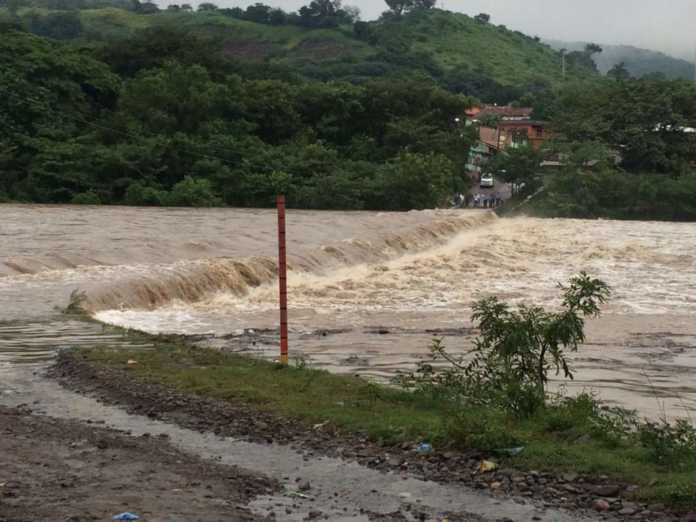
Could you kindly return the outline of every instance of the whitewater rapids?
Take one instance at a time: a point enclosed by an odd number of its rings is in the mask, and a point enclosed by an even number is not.
[[[473,301],[492,294],[512,303],[526,302],[553,307],[559,305],[557,285],[582,269],[610,283],[614,293],[601,318],[588,324],[588,341],[572,359],[578,375],[569,390],[596,390],[603,399],[639,410],[648,416],[689,416],[696,403],[696,359],[696,228],[691,224],[571,220],[499,219],[487,211],[433,211],[397,213],[291,211],[287,219],[291,271],[289,281],[291,354],[334,372],[357,373],[385,379],[425,358],[432,336],[442,337],[453,351],[469,350],[475,333],[469,318]],[[20,358],[24,343],[17,340],[27,320],[42,326],[41,340],[62,323],[55,309],[64,308],[71,299],[101,322],[151,332],[209,336],[204,344],[271,358],[277,353],[277,305],[275,215],[271,210],[193,210],[27,206],[0,206],[0,237],[5,247],[0,263],[0,361],[10,364]]]

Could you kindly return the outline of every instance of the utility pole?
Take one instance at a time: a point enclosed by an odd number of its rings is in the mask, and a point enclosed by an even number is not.
[[[566,49],[561,49],[560,52],[561,56],[562,68],[562,77],[565,81],[567,69],[566,64]]]

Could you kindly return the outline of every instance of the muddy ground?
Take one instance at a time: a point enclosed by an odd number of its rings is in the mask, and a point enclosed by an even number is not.
[[[323,455],[356,462],[369,467],[442,483],[460,483],[472,488],[489,492],[492,496],[503,496],[530,500],[550,508],[561,508],[588,514],[594,519],[658,521],[696,520],[695,514],[669,513],[664,506],[641,504],[630,499],[637,486],[612,482],[609,478],[574,474],[555,475],[531,471],[526,473],[504,468],[492,473],[481,474],[476,471],[481,459],[491,457],[481,452],[436,452],[428,456],[418,455],[414,450],[416,442],[398,447],[383,447],[355,434],[344,433],[329,424],[316,427],[263,412],[243,403],[230,403],[182,394],[154,384],[139,382],[135,385],[132,374],[116,368],[96,367],[69,352],[62,352],[50,375],[70,389],[96,397],[108,404],[121,406],[132,413],[143,415],[194,430],[245,439],[254,442],[272,442],[290,445],[303,451],[307,458]],[[599,513],[593,509],[598,500],[606,502],[607,510]],[[130,380],[129,387],[120,386],[124,380]]]
[[[173,448],[163,438],[133,437],[125,433],[79,422],[32,415],[27,408],[11,409],[0,406],[0,522],[59,521],[81,522],[111,520],[113,515],[126,511],[135,512],[148,522],[237,521],[259,521],[264,519],[252,514],[245,506],[253,497],[274,491],[278,486],[270,480],[229,466],[222,466],[187,455]]]

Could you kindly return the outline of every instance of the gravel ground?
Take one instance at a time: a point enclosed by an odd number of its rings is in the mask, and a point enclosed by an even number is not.
[[[113,515],[126,511],[136,512],[146,522],[201,521],[253,521],[264,520],[251,514],[245,506],[254,497],[272,492],[277,487],[271,480],[234,468],[203,461],[175,450],[162,438],[130,436],[126,433],[78,422],[34,415],[26,408],[0,408],[0,522],[111,520]]]

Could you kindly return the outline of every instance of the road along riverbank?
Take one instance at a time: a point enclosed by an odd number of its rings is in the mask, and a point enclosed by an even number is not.
[[[156,423],[176,426],[215,437],[229,437],[262,446],[281,446],[284,451],[297,452],[305,463],[333,459],[327,468],[318,463],[310,478],[292,473],[289,488],[296,488],[301,480],[321,481],[324,473],[331,475],[335,461],[384,474],[392,489],[406,506],[421,495],[410,490],[398,492],[399,484],[412,480],[432,482],[457,489],[463,495],[480,491],[492,507],[483,511],[472,508],[470,504],[433,503],[429,520],[456,510],[496,521],[507,516],[512,520],[534,520],[534,516],[567,516],[592,520],[688,520],[691,515],[685,507],[684,486],[694,479],[686,472],[673,473],[662,467],[647,464],[633,448],[607,448],[589,432],[577,431],[572,435],[547,432],[550,415],[516,427],[528,435],[522,453],[512,458],[504,452],[466,448],[458,441],[448,441],[447,418],[453,412],[431,401],[425,401],[357,379],[300,368],[281,368],[272,364],[160,340],[155,349],[145,352],[104,350],[63,353],[51,373],[63,386]],[[425,440],[434,446],[434,452],[419,452],[418,445]],[[481,462],[494,462],[497,468],[483,473]],[[510,503],[510,509],[524,509],[511,513],[495,502]],[[489,433],[512,427],[504,424],[490,427]],[[251,455],[243,467],[256,468]],[[278,461],[273,465],[285,469],[286,465]],[[672,512],[666,504],[671,503],[678,509]],[[363,504],[363,509],[370,511],[373,507]]]

